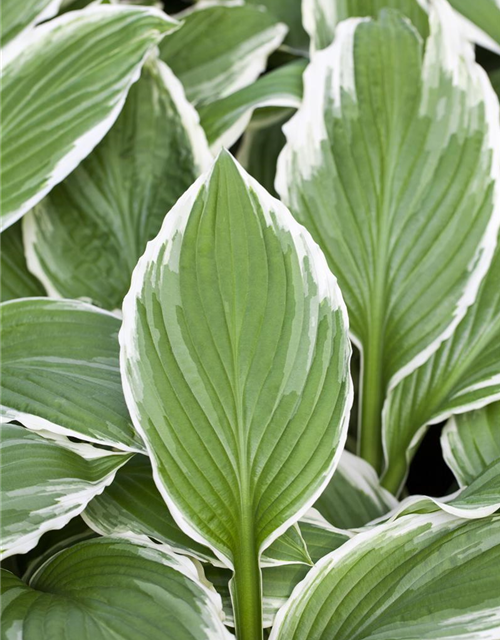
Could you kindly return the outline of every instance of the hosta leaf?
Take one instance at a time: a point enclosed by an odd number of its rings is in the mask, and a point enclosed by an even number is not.
[[[308,48],[308,37],[303,27],[302,22],[301,0],[246,0],[246,4],[252,4],[265,6],[274,16],[287,25],[288,31],[284,44],[300,52],[305,52]]]
[[[454,417],[448,423],[442,435],[442,446],[445,459],[461,486],[469,485],[494,463],[500,462],[500,402],[496,402],[482,409]]]
[[[316,509],[310,509],[299,521],[300,530],[305,541],[312,560],[315,564],[321,558],[348,541],[352,536],[351,532],[334,527],[327,521],[323,517]]]
[[[0,32],[0,38],[2,49],[28,29],[38,23],[48,19],[55,15],[58,10],[62,0],[26,0],[21,4],[16,0],[3,0],[2,5],[2,22]]]
[[[35,547],[43,533],[52,529],[59,529],[82,511],[90,500],[112,482],[117,469],[128,460],[129,455],[106,452],[87,445],[81,445],[75,450],[45,438],[18,425],[2,425],[0,449],[2,459],[1,472],[1,525],[0,558],[26,552]]]
[[[279,566],[264,568],[262,572],[263,584],[263,596],[262,600],[263,618],[263,628],[269,628],[273,625],[277,612],[287,601],[296,585],[304,579],[311,567],[300,564],[291,564]],[[235,624],[230,589],[231,572],[227,569],[211,566],[207,566],[205,570],[206,577],[213,585],[221,596],[225,617],[225,623],[233,628]]]
[[[382,487],[375,471],[369,464],[360,458],[344,450],[334,475],[314,506],[332,525],[344,529],[360,527],[375,519],[384,515],[397,506],[397,500],[386,490]]]
[[[354,17],[377,17],[381,9],[389,8],[398,10],[405,15],[425,39],[429,33],[429,19],[427,13],[427,0],[334,0],[303,0],[303,18],[304,26],[311,39],[311,47],[313,51],[326,48],[333,42],[336,27],[341,21]]]
[[[28,270],[26,262],[23,243],[21,223],[17,223],[5,231],[1,236],[0,269],[0,298],[1,302],[16,298],[40,296],[45,295],[45,291],[42,285]]]
[[[490,49],[500,55],[500,0],[474,0],[474,3],[469,0],[449,0],[452,7],[461,14],[465,21],[465,28],[467,36],[473,41],[482,46]]]
[[[123,298],[129,287],[131,274],[148,241],[156,235],[167,212],[210,162],[211,156],[195,110],[186,100],[180,83],[164,63],[151,59],[144,67],[139,81],[131,88],[123,110],[110,132],[88,158],[64,181],[53,190],[23,221],[29,268],[39,277],[54,296],[72,298],[85,297],[106,308],[120,308]]]
[[[196,542],[183,532],[172,517],[154,482],[149,458],[142,456],[135,456],[117,475],[111,486],[90,502],[82,516],[92,529],[103,536],[126,536],[130,534],[149,537],[168,545],[178,553],[194,557],[204,562],[221,564],[210,549]],[[311,563],[306,546],[299,532],[292,527],[268,548],[262,561],[263,566],[294,562]]]
[[[123,640],[228,640],[232,637],[225,628],[220,618],[222,614],[219,597],[201,584],[191,562],[163,551],[120,540],[102,538],[78,544],[54,556],[37,571],[28,584],[2,569],[2,618],[5,637],[21,637],[25,640],[85,640],[91,636],[94,640],[109,640],[114,637]]]
[[[87,441],[108,445],[127,451],[143,451],[142,442],[133,429],[123,395],[119,368],[117,335],[121,321],[113,315],[81,302],[68,300],[58,301],[45,298],[32,298],[3,303],[0,307],[0,337],[2,349],[0,417],[5,421],[17,420],[29,428],[77,437]]]
[[[251,7],[237,0],[228,4],[214,2],[200,3],[196,6],[176,16],[182,21],[181,29],[164,40],[160,47],[161,57],[171,68],[184,86],[188,99],[195,104],[218,100],[254,82],[266,66],[267,57],[280,45],[286,34],[287,28],[275,19],[272,14],[259,7]]]
[[[28,45],[14,58],[4,60],[2,79],[2,148],[1,152],[2,208],[2,228],[8,227],[36,204],[58,183],[65,178],[105,135],[119,114],[129,87],[137,78],[146,55],[159,41],[165,32],[178,24],[160,11],[152,8],[101,5],[66,14],[36,28],[30,36]]]
[[[279,122],[262,127],[255,127],[251,126],[246,130],[237,154],[237,159],[252,176],[273,195],[278,197],[274,187],[276,173],[277,161],[286,141],[282,128],[283,124],[293,115],[293,111],[289,111]]]
[[[445,341],[430,359],[397,385],[390,393],[386,401],[383,418],[383,434],[386,459],[386,471],[382,482],[392,491],[397,492],[405,480],[409,461],[426,432],[429,425],[443,421],[451,415],[480,407],[500,397],[500,250],[497,244],[493,262],[481,286],[475,304],[470,308],[451,337]]]
[[[498,599],[500,580],[498,565],[500,558],[500,517],[468,521],[439,513],[407,516],[386,525],[381,525],[357,536],[319,562],[296,588],[279,614],[269,640],[331,640],[426,640],[472,640],[491,639],[499,628],[500,610]]]
[[[472,48],[460,38],[450,7],[439,0],[435,1],[430,15],[431,31],[423,58],[421,38],[409,22],[396,12],[384,10],[378,20],[354,19],[339,24],[334,45],[316,54],[304,75],[304,102],[296,115],[284,126],[287,142],[278,162],[277,189],[296,217],[309,228],[324,250],[346,298],[353,335],[362,352],[363,366],[361,420],[361,453],[379,472],[382,455],[380,437],[381,410],[385,392],[429,358],[452,332],[474,299],[493,255],[499,219],[500,121],[498,102],[483,70],[473,62]]]
[[[306,66],[306,61],[294,61],[275,70],[261,77],[254,83],[226,97],[199,108],[201,123],[204,129],[212,149],[217,150],[223,146],[229,147],[234,144],[246,128],[256,108],[271,107],[299,108],[302,97],[302,74]]]
[[[124,321],[120,335],[125,394],[135,426],[142,432],[152,460],[155,480],[175,518],[186,532],[211,547],[228,567],[235,567],[237,584],[258,588],[258,555],[305,512],[331,478],[344,442],[351,399],[351,384],[348,369],[350,349],[346,332],[347,320],[340,293],[321,252],[280,202],[274,199],[239,167],[227,152],[223,152],[209,173],[198,180],[168,215],[159,235],[149,246],[135,271],[123,309]],[[259,629],[259,619],[252,617],[248,627]]]

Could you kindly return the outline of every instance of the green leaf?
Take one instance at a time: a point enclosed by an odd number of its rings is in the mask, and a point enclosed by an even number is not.
[[[278,157],[284,147],[286,140],[282,130],[283,123],[294,113],[290,111],[279,121],[263,127],[251,125],[245,132],[237,154],[237,159],[249,173],[253,177],[274,196],[278,197],[274,187]]]
[[[333,46],[316,54],[304,75],[304,100],[298,112],[284,127],[287,143],[278,162],[277,189],[298,220],[309,228],[327,256],[331,270],[336,274],[346,300],[353,337],[362,352],[362,391],[360,413],[360,453],[379,473],[382,461],[381,428],[382,403],[388,390],[426,361],[451,334],[474,299],[493,255],[500,213],[500,120],[498,102],[484,71],[474,63],[472,47],[459,38],[453,12],[443,0],[435,1],[430,15],[431,31],[423,56],[421,38],[412,26],[396,12],[384,10],[378,20],[354,19],[340,23]]]
[[[119,350],[117,336],[121,322],[116,316],[81,302],[66,300],[58,301],[45,298],[33,298],[10,301],[0,305],[0,338],[2,350],[0,415],[3,421],[16,420],[31,429],[48,431],[114,447],[126,451],[143,451],[143,443],[132,427],[122,391],[119,364]]]
[[[472,2],[469,0],[449,0],[451,6],[463,16],[466,35],[474,42],[499,54],[500,54],[500,2],[497,0],[475,0]]]
[[[500,397],[500,250],[498,245],[490,268],[481,285],[475,304],[468,309],[466,315],[450,338],[443,343],[431,358],[398,384],[390,393],[384,406],[383,423],[383,435],[386,460],[386,468],[382,481],[385,486],[395,493],[400,489],[407,475],[409,463],[430,425],[441,422],[452,415],[480,407]]]
[[[17,298],[43,296],[45,295],[45,290],[41,284],[28,270],[25,257],[23,242],[21,223],[17,223],[2,233],[1,239],[0,266],[0,298],[1,302]]]
[[[398,502],[389,492],[382,487],[375,471],[369,464],[360,458],[344,450],[334,475],[314,506],[332,525],[344,529],[362,527],[371,521],[384,515],[396,507]]]
[[[75,445],[62,437],[58,443],[47,439],[20,426],[8,424],[1,427],[0,453],[2,458],[1,473],[1,527],[0,558],[30,551],[46,531],[61,528],[84,510],[89,501],[111,483],[118,468],[129,459],[129,455],[99,450],[89,445]]]
[[[265,568],[262,570],[263,586],[262,608],[263,612],[263,628],[270,628],[273,624],[278,611],[287,601],[296,585],[304,579],[310,568],[301,564],[292,564]],[[220,567],[206,566],[205,573],[207,578],[221,596],[225,617],[225,624],[234,627],[235,624],[230,589],[231,571]]]
[[[220,598],[202,585],[191,562],[164,551],[119,540],[102,538],[78,544],[54,556],[37,571],[28,584],[2,569],[2,618],[5,637],[21,637],[25,640],[85,640],[91,636],[94,640],[109,640],[114,637],[124,640],[228,640],[232,637],[222,624]]]
[[[307,52],[309,39],[303,27],[302,22],[301,0],[246,0],[246,4],[251,4],[263,6],[279,20],[287,25],[288,29],[288,33],[283,43],[299,53]]]
[[[307,63],[301,60],[284,65],[260,78],[254,83],[224,98],[199,107],[201,124],[204,129],[212,149],[217,151],[223,146],[228,148],[236,142],[248,125],[255,109],[267,107],[299,108],[302,97],[302,75]]]
[[[254,82],[266,66],[267,58],[282,42],[286,34],[286,27],[275,19],[271,14],[260,7],[248,6],[238,0],[227,4],[214,2],[202,3],[177,15],[182,22],[182,28],[162,41],[160,48],[161,58],[168,64],[184,86],[188,99],[195,104],[202,104],[222,98]]]
[[[227,152],[222,153],[209,173],[198,180],[169,213],[159,235],[149,246],[133,275],[131,289],[123,304],[124,322],[120,334],[123,379],[126,399],[135,425],[144,438],[152,460],[155,480],[175,519],[190,536],[212,548],[225,565],[235,569],[236,616],[243,634],[260,633],[259,555],[309,508],[331,477],[344,443],[352,394],[349,367],[350,348],[347,333],[347,318],[339,290],[320,250],[289,212],[243,171]]]
[[[336,27],[341,22],[349,18],[369,16],[375,18],[383,8],[396,9],[405,15],[419,32],[424,39],[429,35],[429,19],[427,13],[426,0],[334,0],[303,0],[303,18],[304,26],[311,39],[311,47],[312,51],[323,49],[329,46],[333,41]]]
[[[415,640],[452,640],[484,640],[494,638],[500,621],[498,594],[500,590],[500,575],[498,568],[500,557],[500,517],[466,521],[440,512],[432,514],[406,516],[388,524],[379,526],[357,536],[319,562],[296,588],[287,603],[279,613],[269,640],[328,640]]]
[[[312,560],[315,564],[323,557],[349,540],[353,536],[350,532],[333,526],[326,520],[323,517],[320,512],[315,509],[310,509],[299,521],[300,530],[305,541]]]
[[[119,470],[112,484],[90,502],[82,516],[87,524],[96,532],[104,536],[146,536],[168,545],[177,553],[194,557],[201,561],[219,565],[220,562],[209,548],[196,542],[182,531],[173,518],[155,484],[152,475],[151,464],[148,458],[143,456],[135,456],[126,466]],[[261,566],[271,566],[293,562],[311,564],[307,548],[299,532],[293,526],[272,544],[266,551]]]
[[[62,0],[24,0],[21,5],[18,0],[3,0],[2,5],[2,18],[0,32],[0,39],[2,48],[11,43],[15,38],[25,35],[28,30],[36,24],[48,19],[57,14]]]
[[[500,402],[496,402],[482,409],[456,416],[449,421],[443,432],[441,440],[445,459],[461,486],[468,486],[485,471],[492,463],[500,462]]]
[[[83,163],[45,198],[24,220],[28,264],[53,296],[71,298],[85,297],[108,309],[121,308],[123,298],[129,287],[131,274],[148,241],[157,234],[167,211],[210,163],[211,156],[195,110],[186,100],[181,84],[163,62],[152,59],[144,66],[140,80],[131,88],[123,110],[111,131]]]
[[[56,184],[60,182],[85,158],[111,127],[120,112],[129,88],[138,77],[145,57],[160,40],[163,34],[178,24],[157,9],[149,8],[102,5],[68,13],[36,28],[18,55],[4,58],[2,81],[2,148],[1,152],[2,210],[1,222],[3,228],[8,227],[41,200]]]

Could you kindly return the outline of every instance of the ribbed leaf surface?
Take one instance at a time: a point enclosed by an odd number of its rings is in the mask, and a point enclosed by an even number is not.
[[[349,18],[370,16],[376,18],[381,10],[387,8],[398,10],[408,18],[423,37],[427,37],[429,33],[429,23],[426,5],[426,0],[334,0],[303,0],[303,18],[304,26],[311,39],[311,47],[312,51],[323,49],[329,46],[333,41],[336,27],[340,22]]]
[[[18,298],[26,297],[45,296],[45,291],[42,285],[28,270],[26,262],[23,243],[21,223],[17,223],[2,233],[1,239],[0,272],[0,296],[1,302]]]
[[[363,386],[362,427],[377,433],[384,393],[431,356],[451,333],[475,298],[493,254],[499,221],[500,117],[497,100],[483,70],[473,62],[473,49],[460,38],[452,10],[441,0],[434,2],[431,14],[431,34],[422,53],[422,40],[414,28],[395,11],[384,10],[378,20],[352,19],[339,24],[334,44],[315,55],[304,75],[304,100],[301,108],[284,128],[288,142],[279,159],[276,188],[300,222],[306,225],[324,250],[332,270],[336,274],[345,297],[353,334],[363,353]]]
[[[254,82],[265,68],[268,56],[282,43],[287,31],[286,26],[278,22],[274,16],[260,7],[249,6],[239,1],[227,3],[210,2],[188,10],[176,16],[183,22],[181,29],[162,42],[160,49],[161,57],[172,69],[184,86],[188,99],[195,104],[200,104],[218,100]]]
[[[217,150],[222,146],[229,148],[236,142],[248,125],[255,109],[266,107],[281,107],[291,109],[299,108],[301,102],[303,89],[302,84],[302,74],[306,66],[306,62],[299,60],[280,67],[261,77],[254,83],[226,97],[199,108],[201,123],[206,133],[212,149]]]
[[[3,303],[0,307],[0,338],[2,346],[0,417],[5,421],[17,420],[30,429],[40,429],[80,438],[87,441],[110,445],[119,449],[139,451],[143,450],[142,442],[133,429],[122,392],[118,357],[119,351],[117,336],[121,321],[114,315],[78,301],[57,301],[45,298],[30,298]]]
[[[475,304],[470,308],[451,337],[445,341],[431,358],[396,386],[389,394],[384,409],[383,435],[386,455],[386,472],[382,482],[393,491],[398,491],[406,476],[408,463],[430,424],[441,422],[452,414],[459,413],[480,407],[500,398],[500,252],[498,244],[493,261],[480,289]]]
[[[130,457],[125,454],[112,454],[87,445],[73,446],[69,440],[60,444],[40,436],[18,425],[2,425],[0,448],[2,462],[1,469],[1,527],[0,556],[5,557],[20,553],[25,553],[36,546],[41,536],[47,531],[60,528],[84,510],[88,502],[112,482],[116,472]]]
[[[150,60],[144,67],[139,81],[131,88],[123,110],[109,134],[80,166],[25,217],[24,226],[29,267],[45,283],[47,290],[57,297],[73,298],[84,297],[107,309],[121,308],[123,298],[129,287],[131,274],[148,241],[157,234],[166,213],[212,160],[194,108],[186,101],[181,84],[162,61]]]
[[[38,23],[48,19],[57,13],[62,0],[25,0],[21,3],[17,0],[3,0],[2,5],[2,20],[0,30],[0,37],[1,47],[3,48],[31,27]]]
[[[446,462],[453,472],[461,486],[468,486],[494,463],[500,462],[500,401],[481,409],[455,417],[450,420],[442,434],[442,446]]]
[[[197,540],[205,541],[228,566],[236,568],[253,589],[258,579],[257,556],[310,506],[332,475],[345,440],[351,393],[347,320],[340,293],[319,249],[279,201],[272,198],[225,153],[220,155],[211,172],[198,180],[169,213],[158,237],[151,243],[133,275],[132,287],[124,302],[124,321],[120,336],[125,394],[135,424],[144,437],[153,462],[154,477],[177,522]]]
[[[318,564],[296,588],[279,614],[269,640],[415,640],[453,640],[492,640],[498,631],[500,618],[498,595],[500,591],[500,516],[468,521],[439,513],[407,516],[359,535],[321,560]]]
[[[161,12],[151,8],[101,5],[90,7],[78,12],[70,12],[35,29],[21,52],[10,60],[5,59],[2,76],[2,107],[1,192],[2,228],[8,227],[38,202],[56,184],[63,180],[106,134],[118,116],[130,86],[137,78],[146,55],[159,41],[164,33],[178,24]]]
[[[78,544],[54,556],[37,571],[28,585],[7,571],[2,570],[2,613],[3,631],[7,637],[21,637],[25,640],[108,640],[112,639],[129,640],[228,640],[232,637],[222,624],[220,599],[201,584],[192,563],[161,550],[117,540],[102,538]]]

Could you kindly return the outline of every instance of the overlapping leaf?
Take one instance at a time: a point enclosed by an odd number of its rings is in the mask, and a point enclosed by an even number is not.
[[[337,275],[348,306],[352,330],[363,356],[361,424],[361,452],[379,471],[382,455],[380,441],[381,410],[385,392],[426,360],[453,331],[475,297],[493,254],[500,210],[498,206],[500,121],[498,102],[483,70],[474,63],[472,48],[461,39],[451,9],[441,0],[434,2],[431,14],[431,33],[422,56],[422,40],[410,23],[396,12],[384,10],[378,20],[354,19],[340,23],[333,46],[315,55],[304,76],[304,102],[298,113],[284,128],[288,141],[278,163],[277,189],[300,222],[305,223],[324,250],[333,272]]]
[[[120,336],[125,394],[136,428],[143,434],[152,460],[155,479],[174,517],[186,532],[211,547],[225,564],[236,569],[236,580],[248,588],[236,595],[258,599],[258,556],[310,506],[332,475],[345,440],[351,388],[348,366],[350,350],[346,333],[347,320],[340,293],[321,252],[280,202],[272,198],[224,152],[220,155],[211,172],[195,183],[168,215],[159,236],[149,245],[135,272],[123,309],[124,321]],[[260,629],[258,614],[247,620],[248,629]]]
[[[408,18],[423,37],[427,37],[429,33],[429,22],[427,13],[428,9],[427,0],[334,0],[303,0],[303,16],[304,26],[311,39],[311,48],[313,52],[328,47],[333,41],[336,27],[341,21],[354,17],[377,17],[380,11],[386,8],[398,10]]]
[[[29,267],[45,284],[47,290],[57,297],[74,298],[85,297],[108,309],[120,308],[123,298],[129,287],[131,274],[148,241],[156,235],[167,211],[210,163],[211,157],[195,111],[185,98],[182,86],[163,62],[152,59],[144,67],[140,79],[131,89],[123,110],[111,131],[87,159],[64,181],[53,190],[23,221]]]
[[[59,301],[43,298],[29,298],[2,303],[1,308],[0,338],[2,346],[0,418],[4,421],[18,421],[30,429],[43,430],[77,437],[87,441],[109,445],[125,451],[143,451],[142,442],[132,427],[122,391],[118,358],[119,352],[117,336],[121,321],[113,315],[81,302],[65,300]]]
[[[21,223],[17,223],[2,233],[1,239],[0,264],[0,298],[1,302],[17,298],[41,296],[45,295],[45,291],[42,285],[29,271],[27,267],[23,243]]]
[[[261,77],[254,83],[226,97],[199,108],[201,123],[205,131],[212,149],[219,150],[221,146],[229,147],[236,142],[247,126],[255,109],[267,107],[280,107],[290,109],[295,109],[299,107],[302,99],[302,74],[306,66],[306,61],[295,61],[279,68]]]
[[[2,49],[21,35],[31,27],[38,23],[48,19],[56,14],[62,1],[60,0],[25,0],[21,3],[16,0],[4,0],[2,3],[2,20],[0,32],[0,40]]]
[[[172,517],[153,480],[150,460],[143,456],[135,456],[124,468],[119,471],[112,485],[90,502],[82,516],[91,528],[103,536],[126,536],[130,534],[146,536],[168,545],[178,553],[194,557],[204,562],[221,564],[210,549],[196,542],[183,532]],[[267,549],[262,560],[263,566],[293,563],[311,564],[305,542],[296,528],[292,527]]]
[[[36,28],[20,54],[4,62],[2,77],[2,147],[1,151],[2,211],[2,228],[8,227],[44,197],[52,187],[64,179],[106,134],[118,116],[130,86],[137,78],[146,55],[159,41],[165,32],[175,27],[177,23],[161,12],[152,8],[101,5],[87,8],[79,12],[70,12]]]
[[[271,635],[270,640],[369,640],[408,640],[412,639],[483,640],[494,638],[499,627],[500,613],[498,598],[500,583],[498,567],[500,556],[500,516],[469,521],[438,512],[431,514],[406,516],[361,534],[321,560],[318,564],[296,588],[287,603],[280,611]]]
[[[334,475],[314,506],[332,525],[345,529],[361,527],[373,520],[386,514],[397,506],[397,500],[386,490],[382,487],[375,471],[369,464],[360,458],[344,450]]]
[[[116,472],[130,457],[125,454],[112,454],[87,445],[80,445],[73,450],[70,441],[60,443],[50,440],[17,425],[2,425],[0,451],[2,460],[1,471],[1,497],[0,558],[26,552],[35,547],[43,533],[52,529],[59,529],[84,510],[85,506],[113,480]]]
[[[267,57],[280,45],[286,34],[286,26],[278,22],[274,16],[260,7],[249,6],[238,0],[232,2],[201,2],[196,6],[176,16],[183,22],[181,29],[163,41],[160,48],[161,57],[171,68],[184,86],[188,99],[195,104],[207,103],[224,97],[254,82],[266,66]]]
[[[53,640],[107,640],[114,638],[129,640],[228,640],[232,637],[222,624],[220,600],[215,593],[207,590],[198,579],[194,566],[187,560],[161,550],[114,539],[101,538],[78,544],[54,556],[37,571],[27,585],[8,571],[2,570],[2,620],[5,637],[21,637],[25,640],[39,640],[44,637]]]
[[[461,486],[466,486],[470,484],[495,463],[500,463],[500,402],[496,402],[482,409],[454,417],[449,422],[442,434],[442,445],[445,459]]]
[[[408,463],[430,424],[441,422],[451,415],[480,407],[500,397],[500,251],[498,244],[491,266],[481,286],[475,303],[468,311],[451,337],[445,341],[430,359],[397,385],[388,396],[384,409],[383,435],[386,460],[386,471],[382,483],[396,493],[406,478]]]

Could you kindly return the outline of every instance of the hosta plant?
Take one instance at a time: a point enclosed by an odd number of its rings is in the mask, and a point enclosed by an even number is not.
[[[4,640],[417,640],[500,640],[500,629],[500,146],[499,82],[500,6],[497,0],[258,0],[180,2],[4,0],[2,8],[1,285],[1,629]]]

